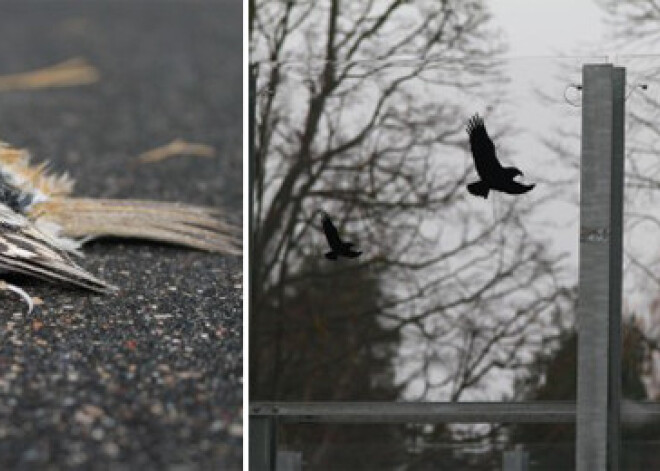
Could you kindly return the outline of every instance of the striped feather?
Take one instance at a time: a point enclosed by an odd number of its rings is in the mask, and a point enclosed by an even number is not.
[[[63,251],[57,248],[51,236],[38,230],[34,224],[26,218],[16,213],[4,205],[0,203],[0,268],[36,277],[53,282],[64,282],[95,291],[105,293],[115,290],[116,288],[94,276],[79,266]]]
[[[61,229],[58,235],[78,239],[87,240],[104,237],[139,238],[187,246],[202,250],[239,255],[241,254],[240,229],[221,220],[219,210],[176,203],[136,200],[91,199],[87,198],[53,198],[48,201],[33,205],[28,212],[29,217],[38,223],[42,221],[53,223]]]

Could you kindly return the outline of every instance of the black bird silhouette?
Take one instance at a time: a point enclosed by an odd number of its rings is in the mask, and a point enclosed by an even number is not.
[[[475,196],[487,197],[490,190],[495,190],[510,194],[523,194],[533,189],[535,185],[526,185],[518,182],[513,179],[524,174],[517,167],[502,167],[496,156],[495,147],[486,130],[483,119],[476,113],[468,122],[466,129],[469,136],[470,144],[477,172],[481,180],[467,185],[468,191]]]
[[[322,217],[322,225],[328,243],[332,251],[325,253],[325,257],[330,260],[337,260],[340,255],[348,258],[355,258],[361,255],[361,251],[353,250],[354,243],[342,241],[340,237],[337,229],[332,222],[329,216],[326,212],[321,210]]]

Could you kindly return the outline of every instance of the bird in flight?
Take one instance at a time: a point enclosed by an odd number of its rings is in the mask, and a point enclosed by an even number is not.
[[[515,177],[524,175],[517,167],[502,167],[496,155],[495,147],[486,130],[483,119],[476,113],[468,122],[466,129],[469,136],[470,146],[477,172],[481,180],[467,185],[468,191],[473,195],[487,198],[489,190],[495,190],[510,194],[523,194],[533,189],[535,185],[525,185],[514,180]]]
[[[332,250],[326,253],[325,252],[325,257],[330,260],[337,260],[339,256],[350,258],[355,258],[361,255],[363,252],[353,249],[354,243],[342,241],[340,237],[337,229],[332,222],[329,216],[326,212],[321,210],[323,231],[324,231],[328,244]]]

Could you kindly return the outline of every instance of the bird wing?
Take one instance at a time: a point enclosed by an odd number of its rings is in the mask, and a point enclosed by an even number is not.
[[[73,262],[64,251],[58,249],[52,237],[39,230],[30,220],[0,202],[0,269],[6,270],[33,276],[53,282],[65,282],[99,292],[108,292],[114,290],[112,286],[95,277]]]
[[[241,254],[240,229],[222,220],[220,210],[176,203],[150,201],[146,200],[124,200],[58,197],[30,205],[27,216],[38,225],[43,222],[55,224],[57,228],[56,234],[73,239],[86,241],[99,237],[116,237],[139,238],[177,244],[220,253]]]
[[[328,214],[323,211],[323,216],[322,223],[324,232],[329,245],[332,249],[336,251],[341,250],[343,244],[339,236],[338,231],[332,222]]]
[[[468,132],[471,150],[474,159],[477,172],[482,180],[488,181],[502,169],[501,165],[497,158],[494,145],[487,132],[482,118],[476,113],[468,122],[466,130]]]
[[[522,184],[513,180],[505,182],[499,187],[497,189],[503,192],[510,194],[522,194],[531,191],[535,186],[535,184],[528,185]]]

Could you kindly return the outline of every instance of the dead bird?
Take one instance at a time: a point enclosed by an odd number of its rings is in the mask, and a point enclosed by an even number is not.
[[[20,273],[53,282],[64,283],[101,293],[114,292],[117,288],[91,274],[75,262],[73,257],[81,255],[81,247],[88,241],[103,237],[117,237],[143,239],[175,244],[212,252],[241,255],[240,228],[221,219],[222,213],[216,209],[170,202],[135,200],[80,198],[72,196],[74,182],[67,174],[59,175],[49,174],[46,163],[31,166],[28,152],[0,142],[0,271]],[[0,279],[0,290],[18,293],[27,303],[31,313],[34,301],[23,289]]]

